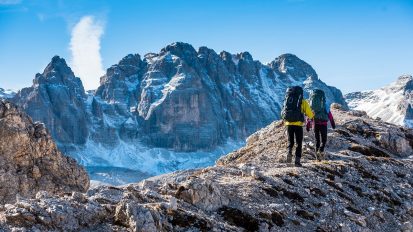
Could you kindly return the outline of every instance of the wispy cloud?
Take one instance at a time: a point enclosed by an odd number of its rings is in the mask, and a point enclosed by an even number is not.
[[[72,57],[71,58],[71,65],[75,74],[81,78],[86,90],[98,88],[99,83],[99,77],[103,75],[104,73],[100,51],[100,41],[104,31],[104,26],[103,22],[98,21],[97,22],[93,16],[83,16],[72,29],[71,34],[70,48]]]
[[[19,4],[23,1],[21,0],[0,0],[0,5],[14,5]]]

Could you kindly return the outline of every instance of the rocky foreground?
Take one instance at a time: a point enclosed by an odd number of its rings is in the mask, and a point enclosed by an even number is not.
[[[286,140],[283,127],[280,122],[275,122],[249,137],[245,147],[220,159],[215,166],[203,169],[178,172],[152,178],[139,183],[121,187],[102,186],[91,189],[85,194],[77,192],[69,192],[55,195],[42,191],[37,193],[35,199],[20,198],[17,203],[4,205],[0,210],[0,229],[7,231],[347,231],[413,231],[413,161],[408,158],[413,152],[413,131],[368,118],[364,113],[355,111],[347,112],[340,110],[337,105],[333,111],[338,125],[335,131],[329,130],[328,160],[321,162],[314,161],[312,133],[307,133],[305,138],[303,168],[296,168],[282,162],[285,154]]]
[[[34,122],[24,113],[14,105],[4,100],[0,99],[0,204],[14,203],[21,198],[34,198],[37,192],[42,191],[47,191],[50,193],[63,193],[69,191],[76,191],[85,192],[89,187],[89,178],[85,170],[77,164],[75,160],[65,156],[60,153],[45,127],[43,123]]]

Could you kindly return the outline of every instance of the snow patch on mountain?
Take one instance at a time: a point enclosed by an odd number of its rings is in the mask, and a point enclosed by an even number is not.
[[[412,76],[408,75],[403,75],[396,81],[386,86],[376,90],[365,91],[350,93],[345,95],[346,102],[351,109],[365,111],[371,118],[378,118],[389,123],[404,126],[413,127],[413,120],[408,117],[408,111],[411,107],[413,102],[411,97],[412,93],[410,86],[413,82]]]
[[[6,98],[4,99],[11,98],[17,93],[13,91],[14,90],[0,88],[0,98]]]
[[[223,155],[242,147],[246,143],[237,141],[228,141],[223,145],[218,147],[211,151],[183,152],[178,152],[167,149],[146,146],[138,142],[134,143],[127,143],[121,140],[117,146],[109,148],[90,140],[83,146],[79,146],[70,152],[70,156],[74,157],[81,165],[85,166],[91,176],[91,179],[96,181],[95,185],[107,184],[116,185],[120,185],[139,181],[148,177],[176,171],[190,169],[207,167],[215,164],[215,161]]]

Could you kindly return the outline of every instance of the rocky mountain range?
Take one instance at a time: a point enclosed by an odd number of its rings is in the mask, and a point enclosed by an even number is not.
[[[384,121],[398,125],[413,128],[413,77],[410,75],[401,75],[394,83],[376,90],[356,92],[344,95],[349,107],[353,109],[366,111],[368,115],[374,118],[379,118]]]
[[[298,168],[285,163],[286,143],[282,121],[275,122],[253,134],[247,140],[246,146],[219,159],[216,166],[201,169],[181,171],[151,178],[141,182],[120,187],[104,186],[89,189],[86,194],[75,192],[57,195],[42,192],[33,199],[21,198],[18,202],[0,207],[0,231],[264,231],[379,231],[388,232],[399,231],[408,232],[413,230],[413,134],[413,130],[370,118],[363,111],[344,111],[341,106],[334,104],[332,112],[336,117],[337,129],[328,131],[327,160],[321,162],[315,161],[313,133],[305,133],[304,144],[303,168]]]
[[[44,122],[61,150],[75,158],[88,168],[94,180],[108,181],[104,170],[94,171],[96,167],[106,167],[108,172],[114,171],[111,167],[132,169],[136,171],[132,176],[146,177],[152,175],[187,168],[200,167],[211,164],[222,155],[242,145],[245,138],[280,117],[280,113],[286,88],[292,85],[304,86],[306,97],[313,88],[322,88],[326,93],[329,103],[336,102],[346,106],[341,91],[322,82],[313,68],[295,55],[285,53],[266,65],[254,60],[247,51],[235,55],[224,51],[218,54],[214,50],[201,46],[197,51],[189,44],[178,42],[167,46],[158,53],[147,54],[142,58],[139,54],[125,56],[118,64],[111,66],[100,80],[100,86],[94,91],[85,92],[81,80],[76,77],[63,58],[55,56],[42,74],[36,74],[32,86],[21,90],[11,99],[36,121]],[[125,182],[112,180],[119,184]]]

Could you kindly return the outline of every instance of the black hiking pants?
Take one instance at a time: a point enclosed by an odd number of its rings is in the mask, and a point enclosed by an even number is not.
[[[289,154],[292,154],[292,150],[294,146],[294,137],[295,139],[297,144],[295,152],[295,163],[300,163],[301,156],[302,152],[303,132],[303,127],[301,126],[297,126],[289,125],[288,127],[287,125],[288,139],[288,148]]]
[[[315,136],[316,142],[316,151],[324,152],[324,150],[327,140],[327,125],[323,125],[315,124],[314,129]],[[320,141],[320,136],[321,138],[321,144]]]

